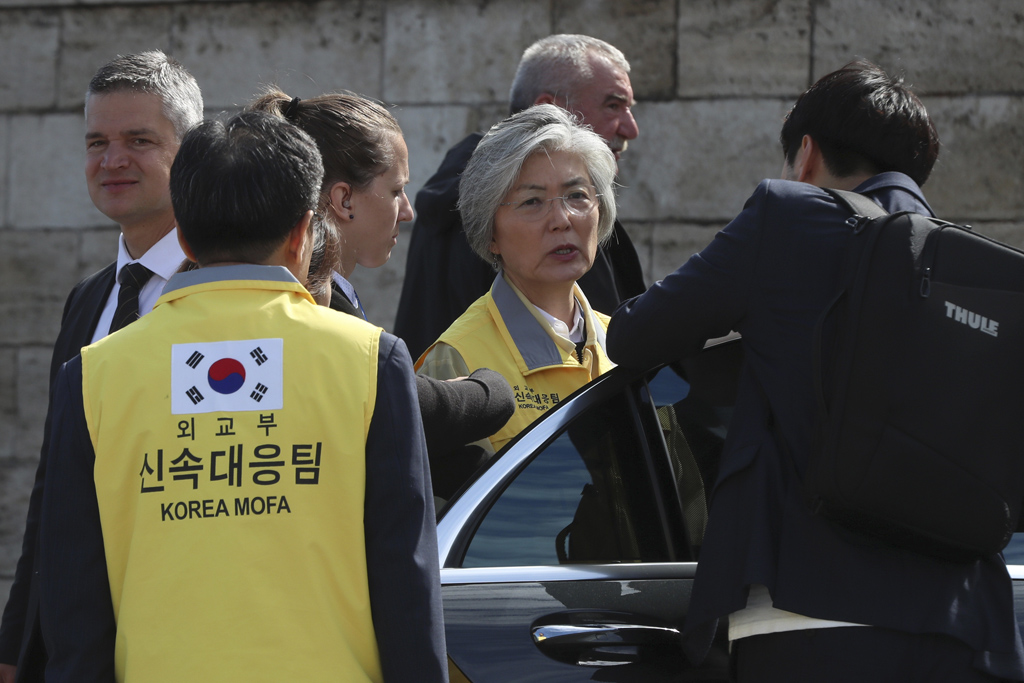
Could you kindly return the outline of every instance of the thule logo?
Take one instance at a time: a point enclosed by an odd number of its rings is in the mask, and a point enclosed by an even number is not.
[[[998,321],[992,320],[950,302],[946,300],[945,304],[947,312],[947,317],[973,328],[990,335],[994,337],[998,337]]]

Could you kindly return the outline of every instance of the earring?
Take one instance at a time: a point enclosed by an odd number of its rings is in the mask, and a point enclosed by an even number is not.
[[[500,270],[500,258],[498,254],[492,252],[492,266],[495,271]]]
[[[350,220],[354,219],[354,214],[352,214],[350,213],[348,217],[349,217]]]

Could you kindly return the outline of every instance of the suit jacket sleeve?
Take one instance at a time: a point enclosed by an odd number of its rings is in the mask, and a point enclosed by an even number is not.
[[[427,455],[416,395],[415,377],[405,343],[390,334],[382,333],[380,341],[377,397],[367,439],[366,464],[365,531],[371,610],[385,681],[391,683],[406,681],[447,682],[447,670],[434,509]]]
[[[480,368],[461,381],[446,381],[423,375],[417,375],[417,388],[430,462],[430,471],[434,495],[447,501],[493,454],[493,449],[487,439],[502,428],[515,411],[514,395],[507,381],[499,374],[489,369]]]
[[[491,436],[503,427],[515,411],[514,395],[507,381],[499,374],[490,369],[480,368],[461,381],[446,381],[422,375],[416,377],[418,396],[428,450],[432,454],[440,454]]]
[[[48,456],[49,468],[42,504],[37,562],[40,588],[40,617],[48,658],[46,669],[46,681],[114,681],[114,649],[116,628],[109,586],[99,511],[93,475],[95,456],[84,415],[81,380],[81,358],[76,357],[61,369],[54,386],[54,416]]]
[[[645,293],[622,304],[613,316],[607,331],[607,350],[609,357],[619,365],[641,368],[678,360],[699,352],[708,339],[723,336],[738,328],[747,312],[748,299],[753,283],[759,244],[763,233],[761,226],[770,181],[763,181],[747,201],[741,214],[716,235],[712,243],[663,280],[656,283]]]

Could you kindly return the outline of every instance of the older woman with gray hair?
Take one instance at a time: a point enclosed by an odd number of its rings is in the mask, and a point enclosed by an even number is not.
[[[479,367],[490,367],[506,377],[516,394],[516,412],[508,423],[488,440],[494,452],[566,396],[613,367],[604,350],[608,317],[592,310],[576,281],[592,267],[599,242],[611,236],[616,212],[613,190],[615,159],[604,140],[565,111],[552,105],[538,105],[512,116],[492,128],[478,145],[460,181],[460,210],[470,247],[499,271],[489,292],[472,304],[423,355],[416,365],[420,374],[443,379],[462,376]]]

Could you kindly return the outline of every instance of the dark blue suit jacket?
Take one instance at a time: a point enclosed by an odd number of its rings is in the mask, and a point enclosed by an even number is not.
[[[40,459],[30,500],[21,556],[17,565],[15,577],[0,625],[0,662],[18,665],[18,681],[42,681],[46,655],[39,630],[37,585],[33,579],[39,515],[46,469],[52,409],[48,407]],[[81,348],[91,342],[98,320],[115,281],[116,261],[80,282],[69,294],[63,311],[60,330],[54,346],[50,368],[49,381],[51,387],[62,364],[79,354]]]
[[[621,365],[645,367],[698,353],[707,339],[738,331],[743,335],[745,358],[734,415],[711,500],[710,518],[701,553],[686,627],[689,632],[705,631],[708,623],[745,607],[749,584],[767,585],[775,607],[810,617],[872,625],[913,633],[947,633],[975,649],[975,666],[1005,678],[1024,681],[1024,659],[1013,609],[1012,583],[999,555],[965,565],[945,562],[862,538],[810,513],[800,495],[799,481],[811,448],[816,411],[812,390],[812,338],[817,317],[836,294],[851,232],[844,222],[849,215],[825,191],[805,183],[763,180],[740,213],[708,247],[641,296],[623,304],[613,317],[607,335],[609,357]],[[906,175],[884,172],[856,188],[892,212],[907,210],[933,215],[918,186]]]

